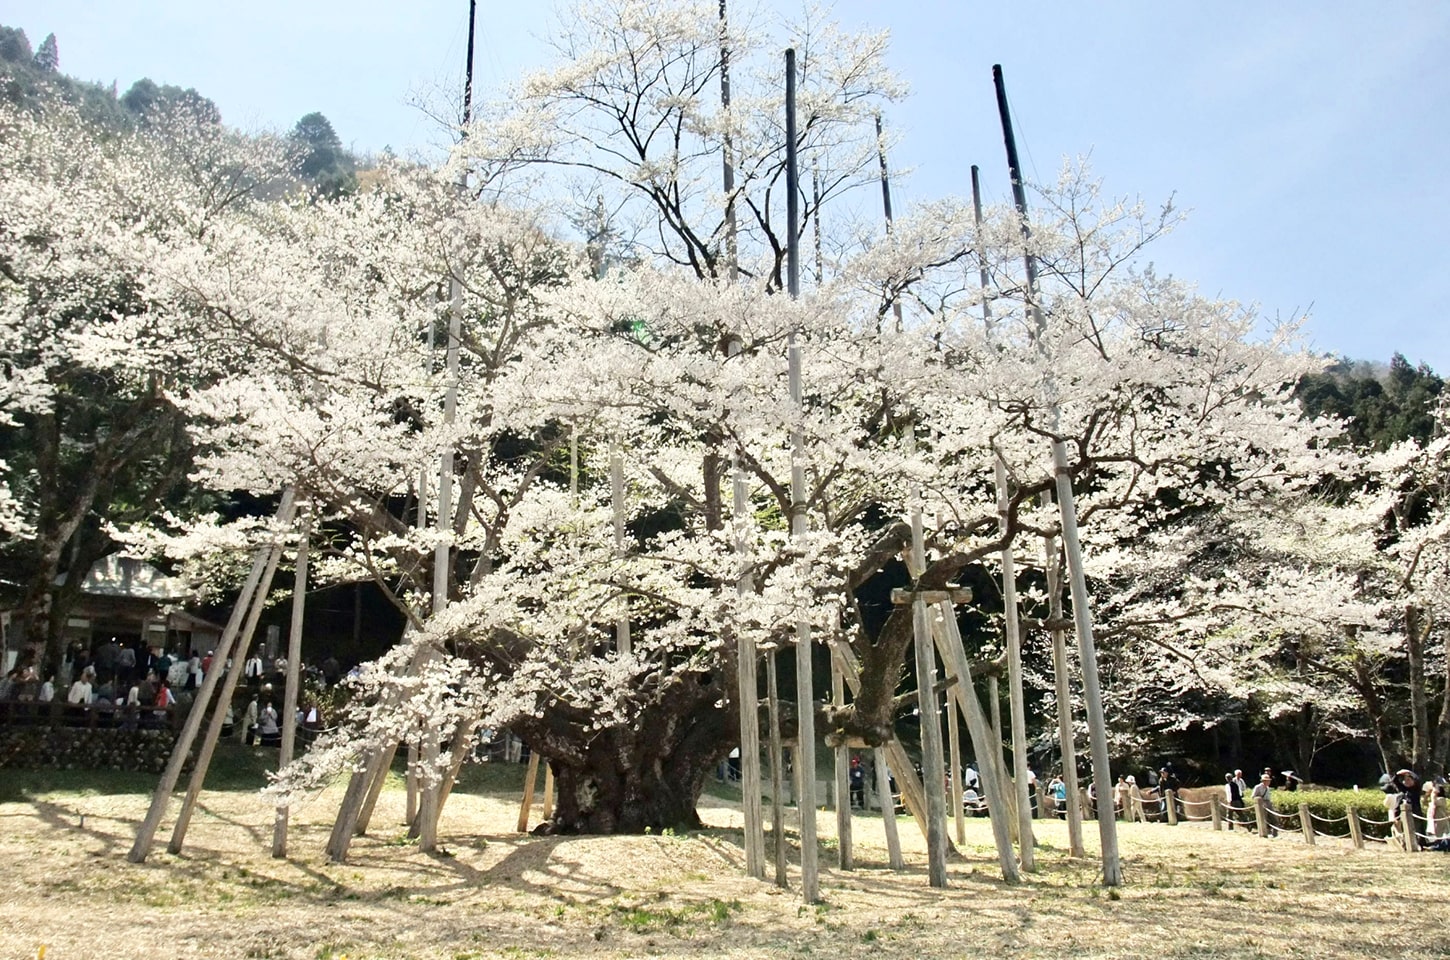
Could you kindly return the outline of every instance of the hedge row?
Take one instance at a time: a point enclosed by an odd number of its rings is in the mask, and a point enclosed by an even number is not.
[[[1358,790],[1272,790],[1271,799],[1274,810],[1286,815],[1296,813],[1301,804],[1307,804],[1310,812],[1314,817],[1335,822],[1326,823],[1316,821],[1313,826],[1318,833],[1345,837],[1349,836],[1348,822],[1342,822],[1351,807],[1355,809],[1361,819],[1365,836],[1384,838],[1388,833],[1387,826],[1365,822],[1387,819],[1384,793],[1375,788]]]

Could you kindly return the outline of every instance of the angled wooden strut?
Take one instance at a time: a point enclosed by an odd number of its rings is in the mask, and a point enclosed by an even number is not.
[[[205,676],[154,794],[149,809],[138,830],[136,839],[128,855],[130,862],[141,863],[148,856],[157,830],[169,804],[170,797],[179,779],[181,771],[194,743],[204,715],[224,671],[215,669]],[[213,663],[224,663],[233,656],[236,640],[273,548],[268,545],[258,549],[254,555],[253,565],[214,654]],[[294,511],[295,491],[289,487],[284,493],[275,518],[277,523],[290,523]],[[235,655],[236,664],[240,664],[243,658]]]

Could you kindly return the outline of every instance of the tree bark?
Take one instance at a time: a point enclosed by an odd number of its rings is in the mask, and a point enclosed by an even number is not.
[[[736,721],[731,703],[733,687],[722,670],[707,673],[681,671],[671,675],[633,721],[593,733],[556,715],[523,720],[511,726],[535,749],[549,756],[558,791],[554,813],[535,832],[549,834],[601,834],[690,829],[702,826],[696,806],[708,776],[736,743]]]

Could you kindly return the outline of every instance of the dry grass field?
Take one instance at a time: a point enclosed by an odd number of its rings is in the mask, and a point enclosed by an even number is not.
[[[370,837],[358,839],[347,865],[331,865],[323,855],[333,795],[325,795],[295,813],[289,860],[270,858],[271,813],[248,791],[206,793],[180,857],[165,853],[169,819],[148,862],[135,866],[124,859],[149,798],[133,787],[131,792],[11,788],[0,803],[0,958],[143,960],[196,957],[307,960],[415,958],[827,957],[831,960],[936,957],[1421,957],[1450,955],[1445,920],[1450,893],[1450,857],[1324,843],[1312,848],[1289,836],[1275,841],[1193,825],[1120,825],[1128,885],[1111,892],[1097,886],[1094,862],[1069,860],[1063,824],[1040,821],[1039,871],[1014,888],[998,880],[986,820],[969,821],[968,842],[950,864],[948,889],[932,890],[926,883],[924,843],[912,822],[900,823],[909,866],[903,873],[887,869],[880,818],[859,815],[854,822],[859,870],[835,870],[835,814],[821,813],[823,903],[805,907],[795,891],[743,878],[738,809],[707,797],[702,810],[709,829],[680,836],[537,838],[513,833],[518,799],[505,791],[455,794],[443,816],[444,853],[426,856],[407,843],[402,826],[403,791],[385,791]]]

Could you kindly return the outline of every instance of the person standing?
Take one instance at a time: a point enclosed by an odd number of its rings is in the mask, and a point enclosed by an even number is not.
[[[1273,819],[1273,811],[1271,799],[1271,791],[1272,773],[1266,770],[1260,777],[1260,782],[1253,788],[1252,799],[1256,805],[1262,804],[1269,837],[1277,837],[1278,831]]]
[[[1228,808],[1227,822],[1230,830],[1234,829],[1235,824],[1241,822],[1243,802],[1242,780],[1235,775],[1237,771],[1225,774],[1225,801]]]
[[[95,676],[94,669],[87,667],[82,670],[80,677],[71,686],[67,695],[67,703],[74,705],[89,705],[92,698],[92,682]]]
[[[245,745],[250,746],[254,744],[259,713],[258,701],[255,693],[251,698],[246,708],[240,730],[239,739]]]
[[[120,647],[117,657],[118,690],[122,687],[128,687],[135,681],[137,661],[135,649],[129,643]]]
[[[246,661],[244,665],[244,675],[249,686],[255,689],[260,687],[263,674],[263,662],[259,653],[254,650],[252,654]]]
[[[278,715],[270,699],[262,708],[258,722],[258,730],[259,740],[262,746],[279,746],[281,740],[278,722]]]

